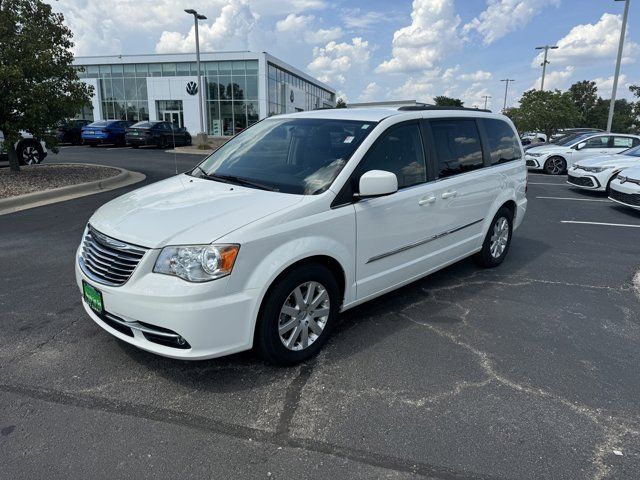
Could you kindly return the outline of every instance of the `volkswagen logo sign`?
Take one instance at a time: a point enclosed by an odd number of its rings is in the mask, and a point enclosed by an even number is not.
[[[292,89],[290,92],[290,97],[289,95],[290,101],[291,102],[293,103],[295,98],[294,93],[294,92]]]
[[[192,81],[191,81],[187,83],[186,88],[186,92],[190,95],[196,95],[198,92],[198,87],[196,82]]]

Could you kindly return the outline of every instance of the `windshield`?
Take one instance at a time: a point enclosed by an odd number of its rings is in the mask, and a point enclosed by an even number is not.
[[[236,136],[212,154],[191,173],[196,176],[288,193],[309,195],[320,194],[328,188],[357,148],[373,128],[375,124],[371,122],[325,119],[295,118],[271,118],[260,122]]]
[[[640,157],[640,145],[637,145],[639,146],[633,147],[624,151],[620,152],[621,155],[629,156]]]
[[[153,122],[144,121],[136,123],[131,127],[140,128],[151,128],[151,127],[160,122]]]
[[[92,123],[87,126],[94,127],[102,127],[107,126],[109,122],[105,121],[99,121]]]
[[[592,131],[591,133],[584,133],[570,134],[565,137],[561,138],[554,142],[555,145],[564,146],[568,146],[580,141],[581,140],[588,138],[594,135]]]

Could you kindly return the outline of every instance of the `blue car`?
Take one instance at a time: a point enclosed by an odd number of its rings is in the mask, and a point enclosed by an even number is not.
[[[109,120],[94,122],[82,128],[81,136],[83,143],[92,147],[101,144],[125,145],[125,130],[134,122],[123,120]]]

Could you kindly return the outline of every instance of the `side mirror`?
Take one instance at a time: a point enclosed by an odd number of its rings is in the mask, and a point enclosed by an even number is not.
[[[366,172],[360,177],[359,184],[359,192],[358,197],[361,198],[382,196],[394,193],[398,190],[398,184],[396,175],[391,172],[380,170],[372,170]]]
[[[575,148],[576,150],[580,150],[586,146],[586,142],[581,142],[575,146]]]

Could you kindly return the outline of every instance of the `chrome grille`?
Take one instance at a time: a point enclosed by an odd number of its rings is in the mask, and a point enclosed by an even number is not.
[[[79,263],[84,273],[93,280],[106,285],[115,286],[123,285],[130,277],[147,250],[146,248],[133,245],[108,237],[89,226],[86,230],[82,243],[81,255],[79,259]]]

